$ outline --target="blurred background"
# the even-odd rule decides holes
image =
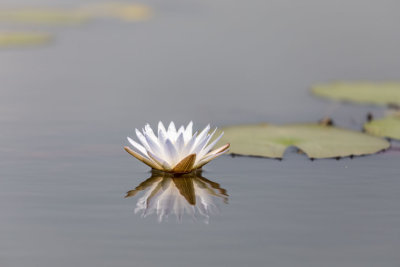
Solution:
[[[0,45],[0,176],[4,179],[0,196],[3,234],[0,248],[4,266],[19,266],[35,259],[45,267],[64,259],[79,259],[90,266],[115,263],[119,266],[128,266],[130,245],[115,228],[103,239],[116,240],[120,251],[103,262],[96,251],[109,251],[111,244],[97,240],[94,232],[76,246],[84,249],[89,242],[101,242],[88,255],[74,250],[68,228],[77,241],[84,230],[110,231],[111,225],[95,226],[98,220],[107,220],[106,215],[119,217],[120,202],[114,202],[115,211],[107,210],[111,204],[100,197],[122,197],[132,179],[132,172],[140,172],[139,178],[145,178],[147,167],[135,162],[123,150],[127,136],[133,136],[133,130],[148,122],[155,126],[159,120],[187,124],[191,119],[199,129],[209,122],[215,126],[260,122],[284,123],[289,122],[313,122],[325,116],[332,116],[338,125],[360,129],[367,111],[379,116],[384,111],[377,107],[336,104],[310,96],[309,89],[312,84],[339,80],[374,81],[399,80],[400,62],[400,2],[396,0],[339,0],[335,1],[255,0],[242,1],[212,0],[163,0],[107,2],[84,0],[0,0],[0,33],[35,33],[46,34],[43,40]],[[383,246],[388,254],[378,254],[387,260],[387,266],[394,266],[397,255],[392,249],[399,243],[385,234],[369,236],[392,246]],[[282,261],[292,263],[311,255],[314,248],[321,248],[318,238],[293,258],[270,254],[276,264]],[[346,266],[365,266],[371,260],[357,261],[343,249],[337,251]],[[233,173],[230,181],[222,170],[216,169],[219,175],[228,182],[228,189],[243,200],[246,195],[238,189]],[[89,216],[83,209],[79,215],[73,212],[84,202],[89,212],[104,212],[104,217],[90,217],[76,225],[73,218]],[[338,243],[328,247],[315,266],[336,266],[320,264],[333,261],[334,255],[329,253]],[[139,235],[142,239],[159,241],[144,224],[134,220],[148,235]],[[298,238],[292,244],[297,245],[303,236],[290,235],[289,239],[272,238],[270,245]],[[62,247],[52,246],[58,239],[71,245],[64,258]],[[249,163],[242,159],[261,175],[265,169],[260,161]],[[361,246],[346,248],[355,253],[377,251]],[[229,254],[230,239],[220,238],[221,249]],[[247,257],[261,261],[264,255],[262,251],[254,250]],[[340,226],[333,233],[352,244]],[[229,229],[234,233],[246,231],[234,223]],[[197,231],[194,235],[205,249],[207,243]],[[57,237],[53,239],[46,234],[49,226]],[[267,249],[267,244],[260,241],[254,247]],[[47,261],[42,261],[49,249],[53,256]],[[134,225],[132,221],[120,227],[125,230]],[[283,167],[275,162],[267,161],[278,170]],[[234,166],[225,159],[221,160],[223,166]],[[263,220],[253,229],[262,230]],[[180,238],[188,241],[191,235],[187,233]],[[302,169],[305,162],[296,163],[297,169]],[[319,176],[329,166],[320,166]],[[84,198],[96,194],[97,200]],[[316,174],[308,172],[304,176],[311,177]],[[44,235],[48,242],[40,243]],[[211,258],[219,257],[208,251]],[[155,246],[156,251],[162,251],[161,247]],[[155,248],[147,244],[146,250]],[[170,233],[179,232],[175,227]],[[215,267],[219,261],[211,261]],[[387,224],[395,227],[392,220]]]
[[[400,44],[399,24],[400,18],[396,12],[400,5],[396,0],[372,1],[351,0],[347,1],[256,1],[153,1],[139,3],[125,1],[126,7],[140,4],[148,8],[149,12],[144,19],[130,21],[108,16],[98,16],[76,24],[47,22],[0,20],[0,30],[5,31],[44,32],[52,35],[50,43],[27,47],[3,47],[0,51],[1,109],[2,143],[7,144],[17,139],[20,146],[28,149],[33,146],[61,145],[59,141],[67,137],[75,143],[117,144],[121,142],[121,137],[147,122],[154,124],[159,120],[183,123],[193,120],[202,126],[209,122],[218,126],[229,124],[265,121],[278,123],[317,120],[324,116],[336,116],[348,127],[352,120],[359,120],[365,109],[348,110],[310,96],[309,87],[314,83],[341,80],[397,80],[400,68],[400,55],[397,50]],[[19,9],[58,9],[74,12],[90,7],[94,10],[108,2],[90,1],[45,1],[1,0],[2,14]],[[19,153],[9,147],[7,159]],[[29,143],[25,137],[29,132]]]

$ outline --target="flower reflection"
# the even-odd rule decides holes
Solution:
[[[159,171],[153,170],[151,177],[141,183],[134,189],[127,192],[126,198],[134,196],[141,191],[145,191],[144,195],[138,199],[134,213],[139,213],[144,217],[156,213],[160,222],[167,219],[170,214],[175,214],[179,223],[182,221],[182,218],[185,213],[189,214],[194,220],[201,218],[208,224],[210,214],[220,213],[215,200],[219,199],[228,204],[228,195],[226,190],[220,187],[220,185],[203,177],[200,171],[195,172],[178,176]]]

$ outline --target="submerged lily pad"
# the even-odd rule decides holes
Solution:
[[[139,4],[112,2],[107,3],[99,3],[91,4],[84,6],[79,9],[81,13],[89,16],[98,17],[104,17],[117,18],[126,21],[141,21],[146,20],[150,18],[152,14],[152,9],[148,6],[143,4]]]
[[[63,9],[35,8],[25,8],[23,9],[15,9],[5,10],[7,9],[0,10],[0,21],[13,22],[35,24],[79,24],[85,22],[91,17],[75,10]]]
[[[373,120],[364,124],[364,128],[366,132],[370,133],[370,134],[382,137],[386,137],[400,140],[400,116],[389,116],[381,119]]]
[[[0,47],[20,46],[31,45],[36,45],[46,43],[51,40],[51,35],[44,33],[38,33],[18,32],[20,33],[14,32],[10,32],[12,33],[0,33]]]
[[[375,83],[361,82],[356,82],[352,83],[348,82],[339,82],[335,83],[325,84],[320,84],[313,86],[312,91],[315,95],[336,100],[344,101],[348,101],[360,103],[366,103],[371,104],[382,105],[395,104],[400,105],[400,83],[390,82]]]
[[[325,126],[317,124],[303,124],[281,125],[260,124],[256,125],[242,125],[223,128],[224,134],[221,143],[229,142],[231,146],[230,152],[234,154],[275,158],[282,158],[285,151],[288,147],[293,146],[298,148],[311,158],[331,158],[340,157],[372,154],[388,148],[391,145],[386,140],[368,135],[363,133],[353,131],[330,126]]]

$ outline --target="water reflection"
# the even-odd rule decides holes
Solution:
[[[134,196],[141,191],[145,191],[144,195],[138,199],[134,213],[139,213],[144,217],[156,213],[160,222],[167,219],[170,214],[175,214],[178,222],[182,222],[182,218],[185,213],[191,216],[194,220],[202,218],[206,224],[209,222],[209,216],[220,212],[216,201],[222,201],[227,204],[228,202],[228,195],[226,190],[220,187],[218,183],[209,180],[203,177],[201,171],[191,173],[178,176],[153,170],[151,177],[141,183],[134,189],[127,192],[126,198]]]

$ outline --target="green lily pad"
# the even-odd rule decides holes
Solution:
[[[36,45],[46,43],[50,41],[51,39],[51,35],[44,33],[40,33],[18,32],[10,32],[8,33],[0,33],[0,47],[20,46],[31,45]]]
[[[259,124],[257,125],[242,125],[223,128],[224,135],[220,143],[230,143],[231,147],[230,152],[234,154],[275,158],[282,158],[285,151],[288,147],[292,146],[296,147],[305,153],[309,158],[331,158],[351,156],[372,154],[388,148],[391,145],[386,140],[368,135],[363,133],[353,131],[330,126],[325,126],[317,124],[297,124],[281,125]]]
[[[86,5],[80,7],[79,10],[82,14],[86,14],[90,16],[102,18],[116,18],[125,21],[131,22],[148,20],[152,15],[152,9],[148,6],[144,4],[120,2],[108,2],[104,3],[94,3]]]
[[[33,8],[26,8],[21,9],[10,9],[8,10],[4,9],[0,11],[0,21],[35,24],[80,24],[89,20],[91,17],[78,11],[74,10],[65,9]]]
[[[312,91],[315,95],[336,100],[343,101],[347,101],[359,103],[363,103],[379,105],[384,105],[393,104],[400,105],[400,83],[390,82],[375,83],[361,82],[356,82],[352,83],[348,82],[336,82],[338,83],[320,84],[316,85],[312,87]]]
[[[400,140],[400,116],[389,116],[381,119],[373,120],[364,124],[364,127],[365,131],[373,135],[382,137],[386,137],[394,139]]]

